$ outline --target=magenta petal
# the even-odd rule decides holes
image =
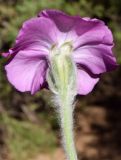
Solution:
[[[2,56],[6,58],[9,57],[12,53],[12,48],[10,49],[8,50],[10,51],[2,53]]]
[[[11,54],[9,52],[5,52],[1,54],[3,55],[2,56],[6,58]]]
[[[61,11],[57,10],[52,10],[48,9],[50,10],[45,10],[41,12],[40,12],[38,16],[41,17],[43,17],[49,19],[55,24],[58,31],[56,34],[57,34],[58,40],[58,41],[60,45],[64,43],[64,42],[76,40],[77,36],[74,30],[73,29],[73,28],[80,18],[81,21],[82,19],[77,16],[70,16]]]
[[[94,46],[88,46],[82,47],[76,50],[75,51],[73,54],[74,61],[81,66],[83,66],[89,70],[94,74],[98,74],[108,71],[110,71],[116,68],[117,66],[116,62],[116,58],[114,57],[110,46],[100,45],[96,45]]]
[[[82,18],[78,16],[70,16],[61,11],[55,10],[45,10],[41,12],[40,11],[39,16],[42,17],[49,19],[54,22],[54,23],[58,29],[61,33],[66,33],[66,35],[65,40],[67,41],[69,40],[73,42],[73,46],[75,49],[80,47],[80,46],[92,44],[97,44],[104,43],[110,45],[114,44],[113,43],[113,38],[111,32],[108,28],[104,23],[103,21],[97,19],[83,18]]]
[[[85,21],[80,21],[79,20],[78,25],[75,26],[75,30],[78,36],[78,38],[74,41],[74,45],[73,43],[75,49],[81,47],[85,45],[94,45],[98,44],[113,45],[113,39],[112,34],[110,30],[102,21],[95,19],[87,19],[89,20],[82,19]]]
[[[48,18],[52,20],[56,25],[58,29],[62,32],[66,32],[70,31],[75,24],[76,20],[77,22],[77,17],[71,16],[68,15],[61,11],[57,10],[45,10],[41,12],[40,12],[38,16],[40,16]]]
[[[42,17],[37,17],[39,18],[35,18],[25,21],[17,37],[16,42],[13,48],[12,49],[13,53],[16,53],[20,51],[21,50],[29,49],[38,50],[46,52],[51,48],[51,46],[57,42],[56,28],[53,22],[50,20],[46,18]]]
[[[25,51],[21,51],[12,59],[10,63],[5,66],[5,67],[7,74],[8,79],[12,84],[15,88],[22,92],[29,91],[33,94],[39,90],[42,86],[45,81],[45,77],[46,73],[47,65],[46,61],[43,59],[42,59],[35,57],[30,57],[24,56],[22,55],[26,55]],[[32,54],[31,52],[28,53]]]
[[[91,77],[93,76],[89,75],[90,74],[82,69],[78,69],[77,74],[77,90],[78,94],[83,95],[85,95],[91,92],[94,87],[99,80],[99,78]]]

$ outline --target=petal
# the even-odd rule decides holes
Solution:
[[[53,21],[57,28],[60,32],[60,35],[58,31],[58,35],[59,39],[58,40],[60,44],[61,44],[68,41],[72,41],[76,39],[77,37],[77,35],[73,29],[73,28],[76,24],[78,21],[83,20],[78,16],[70,16],[61,11],[57,10],[52,10],[48,9],[50,10],[44,10],[41,12],[40,12],[38,16],[42,17],[46,17],[47,19],[51,19],[51,21]]]
[[[54,22],[61,32],[66,32],[70,31],[70,30],[73,26],[77,19],[76,17],[72,16],[70,16],[61,11],[57,10],[53,10],[49,9],[51,10],[44,10],[41,12],[40,12],[38,16],[45,17],[50,19]]]
[[[13,53],[16,53],[20,51],[20,50],[31,49],[40,51],[44,52],[48,52],[48,51],[51,47],[53,44],[57,43],[57,39],[56,32],[55,33],[56,28],[53,22],[46,18],[42,17],[36,17],[38,18],[33,18],[25,22],[24,23],[17,37],[16,42],[13,48],[12,49]]]
[[[9,55],[9,52],[5,52],[1,54],[3,55],[2,56],[6,58],[9,57],[10,53]]]
[[[98,44],[113,45],[113,39],[112,34],[109,28],[100,20],[96,19],[91,19],[87,18],[85,19],[84,17],[83,21],[79,21],[78,23],[79,24],[75,26],[75,30],[78,36],[79,37],[75,40],[73,45],[75,49],[81,47],[85,45],[94,45]]]
[[[45,77],[46,73],[47,65],[46,61],[37,57],[30,57],[26,56],[26,51],[20,51],[19,53],[14,56],[14,57],[10,62],[10,63],[5,66],[5,69],[7,73],[7,77],[10,82],[16,89],[22,92],[29,91],[33,94],[39,90],[41,88],[45,81]],[[31,54],[32,51],[29,51],[28,55]]]
[[[93,76],[89,74],[89,73],[82,69],[78,69],[77,72],[77,90],[78,94],[83,95],[85,95],[91,92],[94,87],[99,80],[99,78]]]
[[[114,57],[112,52],[111,50],[111,46],[101,45],[92,45],[94,46],[89,46],[81,47],[73,52],[73,58],[75,62],[81,66],[83,66],[93,73],[94,74],[98,74],[108,71],[110,71],[116,68],[117,66],[116,62],[116,58]]]
[[[2,53],[2,56],[6,58],[10,57],[12,53],[12,48],[10,49],[8,50],[10,51]]]
[[[71,41],[73,42],[73,46],[75,49],[80,47],[81,46],[89,44],[98,44],[102,43],[111,44],[113,43],[113,40],[111,32],[108,28],[104,23],[103,21],[96,19],[92,19],[85,17],[87,18],[82,18],[78,16],[70,16],[61,11],[55,10],[45,10],[41,12],[40,12],[38,16],[42,17],[46,17],[47,19],[51,19],[54,23],[60,32],[64,34],[64,33],[66,34],[63,39],[63,41]]]

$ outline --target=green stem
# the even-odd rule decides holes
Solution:
[[[66,43],[58,49],[56,46],[52,48],[50,55],[51,55],[50,60],[50,69],[48,70],[47,77],[47,81],[49,85],[50,90],[54,93],[55,97],[55,103],[58,107],[59,108],[58,110],[60,119],[60,123],[62,134],[62,139],[67,157],[68,160],[77,160],[77,157],[74,143],[73,128],[73,111],[74,105],[73,107],[74,98],[77,93],[76,84],[76,66],[72,59],[70,54],[71,50],[71,47],[69,43]]]
[[[73,109],[72,103],[71,105],[67,96],[65,97],[61,97],[61,103],[62,101],[60,113],[61,124],[62,138],[64,146],[67,156],[68,160],[77,160],[77,158],[74,142],[73,127],[73,111],[72,107]]]

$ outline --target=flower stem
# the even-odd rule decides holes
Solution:
[[[64,146],[65,152],[66,150],[67,158],[69,160],[77,160],[77,158],[74,142],[73,127],[73,107],[71,103],[70,104],[68,96],[64,96],[62,97],[61,98],[61,103],[62,101],[60,112],[61,127],[62,137],[64,139],[62,139]]]
[[[68,44],[63,45],[59,51],[57,48],[52,48],[52,50],[50,54],[51,55],[50,60],[50,69],[48,70],[47,77],[47,81],[49,85],[50,90],[54,93],[55,97],[54,98],[56,107],[57,105],[59,116],[61,129],[62,135],[62,140],[67,157],[68,160],[77,160],[77,157],[74,143],[73,128],[73,111],[74,105],[73,107],[74,98],[77,93],[76,84],[76,66],[72,59],[70,54],[71,48],[70,44],[66,43]]]

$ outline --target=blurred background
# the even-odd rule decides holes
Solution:
[[[0,57],[0,160],[64,160],[64,155],[60,141],[60,132],[56,113],[51,100],[51,93],[47,90],[43,90],[33,96],[27,93],[21,93],[17,91],[8,83],[4,70],[4,66],[7,61]],[[75,140],[78,152],[79,160],[121,160],[121,82],[121,68],[119,65],[118,69],[110,73],[102,75],[101,79],[93,91],[93,92],[86,96],[77,96],[74,115],[75,121],[74,127],[75,135]],[[20,28],[23,22],[31,17],[36,16],[39,11],[46,8],[51,8],[63,10],[71,15],[77,15],[89,17],[95,17],[103,20],[111,29],[113,33],[115,45],[114,50],[116,56],[119,64],[121,64],[121,52],[120,54],[121,46],[121,0],[49,0],[0,0],[0,53],[7,51],[11,47]]]

